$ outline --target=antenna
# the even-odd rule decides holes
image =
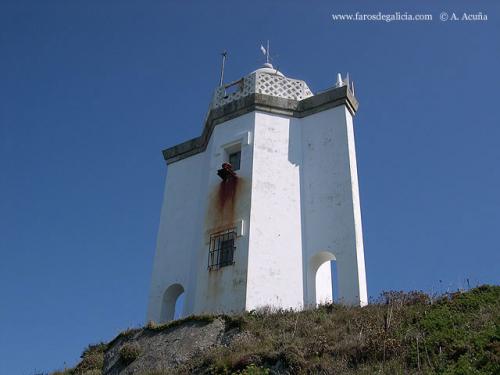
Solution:
[[[221,70],[220,80],[219,87],[221,87],[223,86],[224,72],[225,67],[225,63],[227,56],[227,52],[226,50],[221,53],[222,57],[222,61]]]
[[[269,63],[270,53],[270,44],[268,39],[267,41],[267,48],[266,53],[267,51],[266,56],[266,63]]]

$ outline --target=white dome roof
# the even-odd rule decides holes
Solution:
[[[285,77],[281,72],[274,68],[272,64],[268,63],[265,63],[262,67],[252,72],[251,74],[258,72],[261,72],[271,74],[275,74],[282,77]]]

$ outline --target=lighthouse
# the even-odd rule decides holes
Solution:
[[[314,94],[303,80],[289,78],[268,63],[240,79],[216,88],[200,136],[164,150],[163,155],[167,165],[167,174],[149,297],[147,320],[161,323],[173,319],[177,299],[183,293],[182,316],[211,313],[236,313],[265,307],[289,309],[303,309],[332,301],[332,284],[336,285],[338,302],[350,305],[367,305],[367,291],[353,121],[358,105],[350,81],[341,77],[327,90]],[[332,261],[336,262],[336,273],[332,276]]]

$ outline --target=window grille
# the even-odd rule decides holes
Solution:
[[[236,228],[232,228],[227,230],[212,234],[210,237],[210,244],[208,260],[208,270],[215,270],[227,266],[234,264],[234,255],[236,235]]]

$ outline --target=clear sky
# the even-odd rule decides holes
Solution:
[[[498,96],[500,85],[500,4],[495,1],[396,1],[316,2],[300,1],[168,1],[0,0],[0,270],[0,375],[25,375],[75,364],[86,344],[112,339],[120,330],[144,323],[166,168],[160,150],[199,135],[213,90],[219,81],[220,51],[228,49],[226,80],[238,79],[264,62],[258,46],[270,38],[275,65],[286,75],[306,81],[314,92],[333,86],[337,72],[349,73],[355,84],[360,106],[355,125],[369,295],[374,297],[384,290],[411,290],[440,291],[484,283],[499,283],[500,181],[500,128]],[[356,13],[432,13],[432,22],[333,22],[331,14]],[[439,21],[442,12],[487,13],[488,21]]]

